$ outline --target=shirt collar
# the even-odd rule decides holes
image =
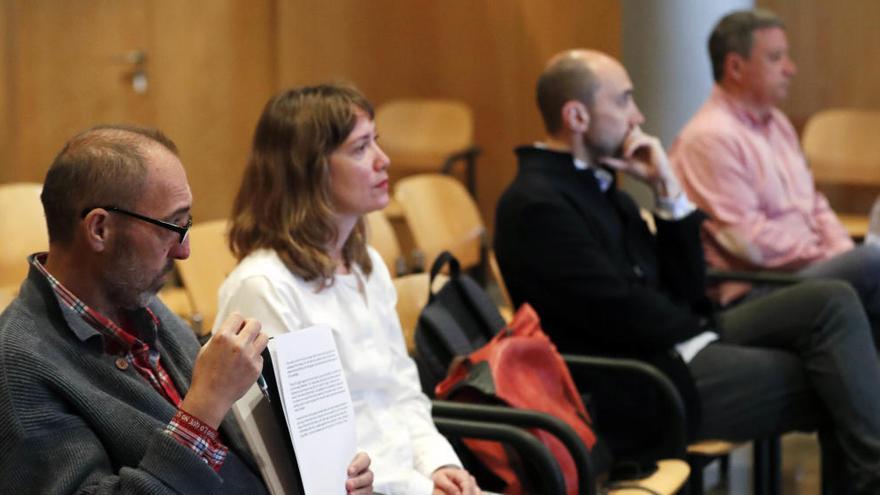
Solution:
[[[773,116],[772,110],[764,114],[758,112],[746,106],[723,89],[719,84],[714,84],[712,91],[711,98],[716,100],[727,106],[736,117],[741,121],[753,127],[765,127],[770,124]]]
[[[574,168],[580,171],[590,171],[596,179],[601,192],[607,192],[613,184],[613,174],[603,168],[591,166],[587,161],[576,158],[571,154]],[[540,142],[536,142],[533,147],[546,150],[549,149],[545,143]]]
[[[50,273],[46,269],[44,265],[48,257],[48,253],[42,252],[32,255],[29,259],[30,263],[39,273],[43,275],[53,290],[60,307],[79,316],[87,325],[71,325],[71,328],[82,341],[94,336],[97,331],[103,338],[105,352],[112,353],[127,352],[131,350],[133,346],[141,346],[145,343],[153,344],[158,333],[159,320],[149,308],[131,312],[129,324],[140,330],[141,339],[121,327],[105,316],[90,307],[77,297]]]

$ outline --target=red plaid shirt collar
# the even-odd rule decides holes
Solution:
[[[160,363],[159,353],[148,344],[87,305],[70,291],[45,269],[44,265],[49,253],[37,253],[31,257],[31,264],[46,278],[60,303],[75,312],[103,337],[104,353],[123,356],[154,388],[174,405],[178,406],[181,400],[179,393]],[[144,308],[145,314],[133,315],[132,323],[142,327],[146,326],[144,334],[153,337],[149,340],[154,341],[160,326],[159,320],[149,308]],[[124,366],[118,362],[116,366]]]

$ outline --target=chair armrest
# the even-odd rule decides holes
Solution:
[[[670,419],[669,425],[664,430],[664,436],[661,448],[664,454],[679,459],[686,459],[687,436],[686,427],[686,414],[683,400],[675,386],[667,376],[654,366],[643,361],[633,359],[601,356],[564,354],[563,358],[568,366],[577,387],[581,392],[589,392],[590,388],[589,383],[596,380],[598,376],[607,376],[611,374],[636,376],[657,390]]]
[[[521,455],[522,459],[533,464],[537,473],[542,473],[535,481],[541,485],[539,493],[566,493],[565,482],[562,472],[556,460],[545,445],[540,442],[535,436],[520,428],[505,424],[494,424],[486,422],[439,417],[435,417],[434,422],[438,430],[444,435],[460,438],[477,438],[498,441],[514,447]]]
[[[764,271],[751,272],[747,271],[738,271],[711,269],[707,269],[706,275],[707,279],[710,283],[716,283],[726,281],[736,281],[767,285],[790,285],[804,281],[807,278],[795,274]]]
[[[479,147],[474,145],[465,149],[451,153],[444,162],[441,168],[442,174],[450,174],[455,163],[461,160],[468,161],[474,160],[482,151]]]
[[[567,448],[575,463],[578,475],[579,493],[585,495],[591,495],[595,493],[595,476],[589,451],[573,428],[559,418],[539,411],[519,409],[504,406],[461,403],[448,401],[434,400],[432,404],[432,411],[435,417],[453,418],[503,423],[519,427],[541,429],[553,435]]]

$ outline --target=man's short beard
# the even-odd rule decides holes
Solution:
[[[583,142],[588,152],[591,163],[599,167],[601,158],[622,158],[623,154],[623,138],[620,142],[613,145],[607,145],[607,143],[595,143],[591,141],[587,135],[583,135]]]
[[[113,301],[115,306],[129,310],[135,310],[144,308],[163,286],[165,277],[173,268],[173,261],[169,260],[164,268],[158,276],[151,280],[147,280],[142,271],[139,270],[136,256],[130,249],[128,243],[122,243],[122,246],[116,245],[110,255],[113,261],[105,265],[105,269],[103,274],[105,285],[108,289],[108,297]]]
[[[135,267],[131,265],[123,266],[119,264],[104,275],[109,291],[109,296],[113,301],[115,306],[128,310],[134,310],[144,308],[161,287],[161,283],[157,288],[155,282],[148,282],[143,278],[141,273],[137,273]]]

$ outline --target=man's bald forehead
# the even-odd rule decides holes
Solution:
[[[608,64],[612,65],[618,63],[613,58],[606,54],[597,50],[587,49],[570,49],[558,53],[552,57],[545,66],[545,72],[557,69],[561,66],[582,64],[590,70],[595,71],[603,65]]]
[[[99,125],[91,128],[81,133],[70,140],[65,148],[73,150],[79,147],[89,147],[105,145],[114,145],[135,148],[143,152],[156,145],[161,146],[176,156],[180,155],[178,149],[172,140],[156,129],[124,124],[114,124],[112,125]]]

